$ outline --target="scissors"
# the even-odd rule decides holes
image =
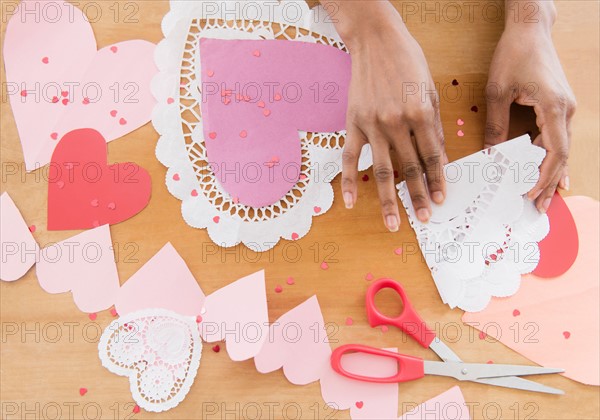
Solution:
[[[426,361],[422,359],[364,345],[343,345],[334,350],[331,356],[331,366],[337,373],[352,379],[369,382],[382,383],[407,382],[421,378],[425,375],[449,376],[461,381],[469,381],[496,386],[550,394],[563,395],[564,391],[522,378],[518,376],[560,373],[565,371],[561,369],[519,365],[463,363],[459,356],[437,337],[435,332],[428,327],[414,309],[403,288],[399,283],[391,279],[383,278],[373,283],[367,291],[366,300],[367,316],[371,327],[383,325],[391,325],[399,328],[423,346],[434,351],[444,362]],[[346,371],[342,366],[341,360],[345,354],[358,352],[395,359],[398,365],[398,371],[396,375],[385,377],[373,377],[356,374]],[[395,318],[384,315],[376,308],[374,298],[379,291],[386,288],[390,288],[397,292],[403,304],[403,311]]]

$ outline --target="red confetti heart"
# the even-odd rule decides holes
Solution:
[[[43,56],[42,61],[44,64],[48,64],[49,63],[49,59],[48,57],[44,57]]]
[[[113,46],[109,49],[114,53],[116,53],[118,51],[118,47],[117,46]]]
[[[122,117],[119,121],[119,124],[122,125],[126,125],[127,123],[127,121],[123,118]]]
[[[89,98],[84,98],[82,102],[83,105],[87,105],[91,103],[90,102]]]
[[[516,317],[520,315],[520,311],[517,309],[515,309],[512,314],[513,314],[514,317]]]
[[[275,290],[276,293],[280,293],[284,290],[283,289],[281,285],[277,285],[274,290]]]
[[[493,364],[494,362],[491,360],[489,360],[485,363],[489,364]]]
[[[363,401],[357,401],[355,404],[358,409],[362,409],[363,405],[364,405]]]
[[[484,339],[488,336],[487,335],[485,332],[481,331],[479,333],[479,339],[484,340],[486,340]]]
[[[217,134],[216,132],[209,132],[209,138],[214,140],[215,138],[216,140]]]
[[[475,105],[471,107],[471,111],[477,113],[478,111],[478,107]]]
[[[57,96],[53,96],[52,101],[52,103],[57,103],[59,102],[59,98]]]
[[[320,266],[321,269],[326,270],[330,267],[328,265],[326,262],[322,262]]]
[[[290,285],[294,285],[295,283],[295,281],[293,277],[289,277],[286,281],[287,284]]]
[[[196,319],[196,323],[201,323],[203,319],[201,315],[197,315]]]
[[[217,353],[220,352],[220,347],[218,344],[212,347],[212,349],[213,351]]]
[[[314,212],[316,213],[320,213],[322,209],[320,208],[322,207],[316,206],[314,208]]]
[[[175,102],[174,98],[170,97],[167,100],[167,104],[169,104],[169,105],[174,103]]]
[[[345,323],[348,327],[349,326],[353,325],[353,319],[351,317],[347,317],[345,321]]]
[[[367,174],[363,175],[362,180],[362,181],[366,182],[369,181],[369,177]]]
[[[455,86],[456,86],[460,83],[455,79],[452,80],[452,85]]]
[[[569,339],[571,335],[570,332],[566,331],[562,333],[564,334],[563,335],[565,339]]]
[[[61,101],[63,105],[66,105],[64,106],[68,105],[69,101],[69,100],[65,98],[66,99],[64,99]]]
[[[28,226],[30,227],[28,228],[31,233],[34,233],[36,230],[36,226],[34,225],[30,225],[32,226]]]
[[[79,392],[80,396],[84,396],[88,391],[88,389],[83,387],[79,389]]]
[[[95,321],[97,318],[97,314],[95,313],[90,313],[88,316],[90,320]]]
[[[292,240],[296,240],[300,237],[299,236],[298,234],[294,232],[291,236]]]
[[[55,133],[51,133],[50,137],[54,140],[57,140],[58,136],[58,133],[54,132]]]
[[[213,217],[213,222],[218,224],[220,220],[220,216],[217,216]]]
[[[456,123],[459,126],[463,126],[464,124],[464,120],[463,120],[459,118]]]
[[[110,313],[113,317],[117,317],[118,315],[118,314],[115,308],[111,308]]]
[[[198,195],[197,189],[196,191],[195,189],[191,191],[191,196],[195,197],[199,196]]]
[[[179,181],[180,179],[179,173],[178,175],[177,173],[173,175],[172,179],[175,181]]]
[[[61,96],[65,98],[68,97],[69,94],[68,91],[62,91],[61,94]]]
[[[207,72],[207,76],[209,77],[213,77],[215,73],[214,72],[213,70],[208,70]]]
[[[132,411],[135,414],[139,413],[141,409],[140,408],[137,404],[136,404]]]
[[[368,281],[372,281],[374,278],[373,274],[369,272],[369,273],[366,274],[365,279]]]
[[[118,112],[117,110],[112,110],[111,109],[110,114],[112,117],[116,117]]]

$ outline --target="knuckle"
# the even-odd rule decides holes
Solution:
[[[565,166],[567,161],[568,161],[569,155],[569,151],[568,147],[564,146],[565,147],[559,147],[555,152],[555,153],[557,157],[560,161],[562,166]]]
[[[441,160],[441,156],[438,154],[429,154],[431,155],[426,155],[422,157],[424,163],[427,170],[429,171],[437,169],[439,167]]]
[[[485,131],[485,133],[486,137],[491,138],[499,138],[503,135],[504,131],[503,127],[499,124],[494,122],[488,121],[490,122],[486,122]]]
[[[431,103],[420,103],[420,104],[411,108],[411,113],[407,114],[407,118],[411,123],[421,124],[426,122],[430,120],[432,115],[434,115],[435,109]]]
[[[392,212],[395,208],[396,204],[395,200],[392,199],[388,197],[386,197],[381,199],[381,206],[384,211],[388,212]]]
[[[343,163],[352,163],[357,161],[358,160],[358,156],[356,152],[351,150],[347,148],[346,147],[342,153],[342,159]]]
[[[403,173],[406,180],[413,180],[417,179],[422,176],[422,170],[421,166],[417,163],[406,163],[402,165]]]
[[[401,123],[403,116],[401,111],[397,110],[391,111],[384,111],[377,114],[377,119],[378,123],[385,127],[398,127]]]
[[[355,185],[355,183],[354,179],[348,176],[344,176],[343,174],[341,184],[342,182],[342,188],[345,190],[347,190],[351,188]]]
[[[411,200],[413,204],[414,207],[417,208],[421,206],[426,205],[427,201],[425,195],[420,192],[416,192],[412,194],[411,195]]]
[[[374,166],[373,171],[375,179],[378,182],[386,182],[393,178],[393,169],[390,167],[386,165],[380,164],[378,164]]]

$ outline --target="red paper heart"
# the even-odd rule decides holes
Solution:
[[[363,405],[364,405],[363,401],[357,401],[355,404],[358,409],[362,409]]]
[[[83,388],[83,387],[79,389],[79,392],[81,396],[83,396],[88,392],[87,388]]]
[[[88,229],[98,225],[119,223],[139,213],[149,202],[151,191],[151,178],[146,170],[133,163],[107,165],[107,142],[100,133],[92,129],[78,129],[70,132],[63,137],[54,151],[49,171],[48,196],[48,230]],[[92,203],[99,203],[95,207]]]
[[[513,312],[513,316],[515,317],[520,315],[520,311],[517,309],[516,308]]]
[[[540,260],[537,267],[533,272],[534,275],[545,278],[557,277],[566,272],[572,265],[577,257],[579,241],[577,229],[571,213],[566,204],[558,192],[556,192],[547,211],[550,225],[550,233],[539,243],[540,253]]]

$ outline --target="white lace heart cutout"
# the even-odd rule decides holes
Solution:
[[[185,398],[195,379],[201,356],[202,346],[195,318],[160,309],[146,309],[126,315],[112,322],[104,331],[99,342],[99,356],[103,366],[113,373],[129,378],[132,396],[138,405],[147,411],[160,412],[168,410],[176,406]]]

